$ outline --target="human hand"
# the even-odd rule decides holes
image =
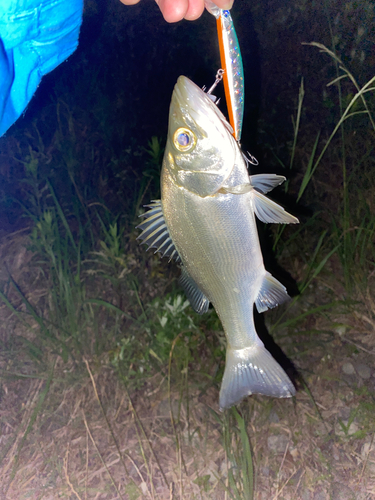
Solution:
[[[161,11],[165,20],[170,23],[179,21],[183,19],[190,20],[194,20],[200,17],[204,10],[205,4],[204,0],[155,0]],[[215,4],[221,9],[225,9],[229,10],[232,6],[234,0],[215,0]],[[141,0],[119,0],[126,5],[133,5],[139,2]]]

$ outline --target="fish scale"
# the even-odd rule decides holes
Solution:
[[[224,204],[212,197],[197,200],[195,196],[184,192],[175,186],[166,186],[162,191],[164,217],[179,254],[189,274],[214,306],[226,331],[230,324],[231,338],[231,345],[240,348],[247,347],[249,340],[254,341],[257,337],[253,323],[253,315],[252,308],[258,291],[254,285],[259,281],[265,273],[259,243],[254,215],[249,209],[251,202],[249,194],[239,197],[218,194],[218,198],[223,198]],[[175,204],[180,207],[178,222],[173,218],[173,208]],[[183,233],[176,236],[180,226],[184,228]],[[242,291],[240,295],[232,291],[235,289]],[[233,219],[237,219],[240,224],[233,224]],[[212,234],[212,228],[220,229]]]
[[[161,175],[161,201],[155,200],[144,215],[139,239],[162,254],[174,259],[181,264],[182,272],[180,282],[193,308],[201,314],[207,311],[210,301],[215,308],[222,323],[227,340],[226,363],[219,399],[220,408],[224,409],[238,403],[246,396],[256,393],[277,397],[291,397],[296,391],[285,372],[265,348],[255,329],[253,314],[254,304],[261,313],[289,299],[285,287],[265,270],[258,235],[255,216],[264,222],[279,223],[297,223],[297,219],[264,195],[284,181],[285,177],[272,174],[262,174],[249,176],[245,159],[226,119],[210,98],[188,78],[181,76],[178,80],[172,95],[169,118],[168,135]]]

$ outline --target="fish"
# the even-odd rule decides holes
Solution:
[[[207,312],[211,302],[219,317],[226,336],[226,362],[219,397],[219,406],[222,411],[236,404],[253,393],[282,398],[294,396],[295,388],[286,373],[266,349],[255,330],[253,306],[261,313],[289,299],[286,288],[265,269],[256,224],[256,217],[266,223],[297,223],[298,219],[264,195],[287,179],[283,176],[272,174],[249,175],[246,158],[233,135],[233,129],[217,106],[207,94],[187,77],[180,75],[174,88],[170,106],[168,133],[161,173],[161,199],[152,201],[143,215],[144,221],[137,227],[142,231],[138,239],[161,255],[177,262],[181,267],[180,283],[194,310],[200,314]]]

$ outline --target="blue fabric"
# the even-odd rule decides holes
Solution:
[[[10,127],[23,112],[38,86],[43,75],[51,71],[68,57],[77,48],[80,25],[82,21],[83,0],[0,0],[0,137]]]

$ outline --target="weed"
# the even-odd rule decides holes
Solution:
[[[224,447],[226,454],[227,482],[226,492],[230,499],[237,500],[244,498],[252,500],[254,492],[254,481],[253,462],[251,446],[247,431],[248,414],[244,416],[240,414],[236,408],[233,408],[223,416],[223,433]]]
[[[320,262],[313,273],[315,278],[333,253],[338,253],[343,268],[345,287],[349,293],[355,284],[367,285],[363,280],[363,276],[368,276],[373,269],[374,255],[372,242],[375,234],[375,220],[369,199],[365,194],[368,188],[368,183],[363,190],[350,188],[355,176],[359,174],[358,168],[350,173],[347,160],[347,132],[345,126],[348,120],[364,116],[368,118],[372,131],[375,131],[375,123],[367,99],[368,93],[375,91],[375,77],[371,78],[366,84],[360,87],[355,78],[336,53],[318,42],[307,44],[318,48],[332,59],[339,75],[326,86],[338,86],[339,104],[341,115],[333,130],[320,149],[321,137],[318,131],[296,199],[297,203],[301,200],[311,182],[316,171],[333,142],[337,132],[341,131],[342,192],[341,197],[342,203],[337,213],[332,214],[332,226],[329,234],[327,229],[321,234],[315,250],[308,266],[312,268],[325,239],[329,238],[325,245],[334,246]],[[304,97],[305,93],[303,81],[301,81],[296,118],[293,122],[294,130],[294,137],[292,145],[289,168],[293,167],[301,124],[301,117]],[[273,248],[280,254],[285,247],[290,245],[299,235],[298,229],[280,248],[279,243],[282,235],[285,230],[285,226],[277,227]],[[350,93],[345,97],[341,88],[343,80],[348,80],[354,88],[355,93]],[[300,286],[300,293],[311,280],[305,278],[305,283]],[[284,169],[288,168],[278,157],[278,161]],[[288,189],[287,182],[284,189]]]
[[[145,147],[145,151],[148,155],[148,159],[146,162],[146,168],[143,168],[141,184],[139,190],[139,194],[135,204],[134,218],[139,214],[139,210],[145,196],[146,192],[159,192],[159,183],[162,159],[164,152],[164,148],[162,148],[160,139],[154,135],[148,143],[148,149]],[[152,189],[150,188],[153,182],[157,187]]]

